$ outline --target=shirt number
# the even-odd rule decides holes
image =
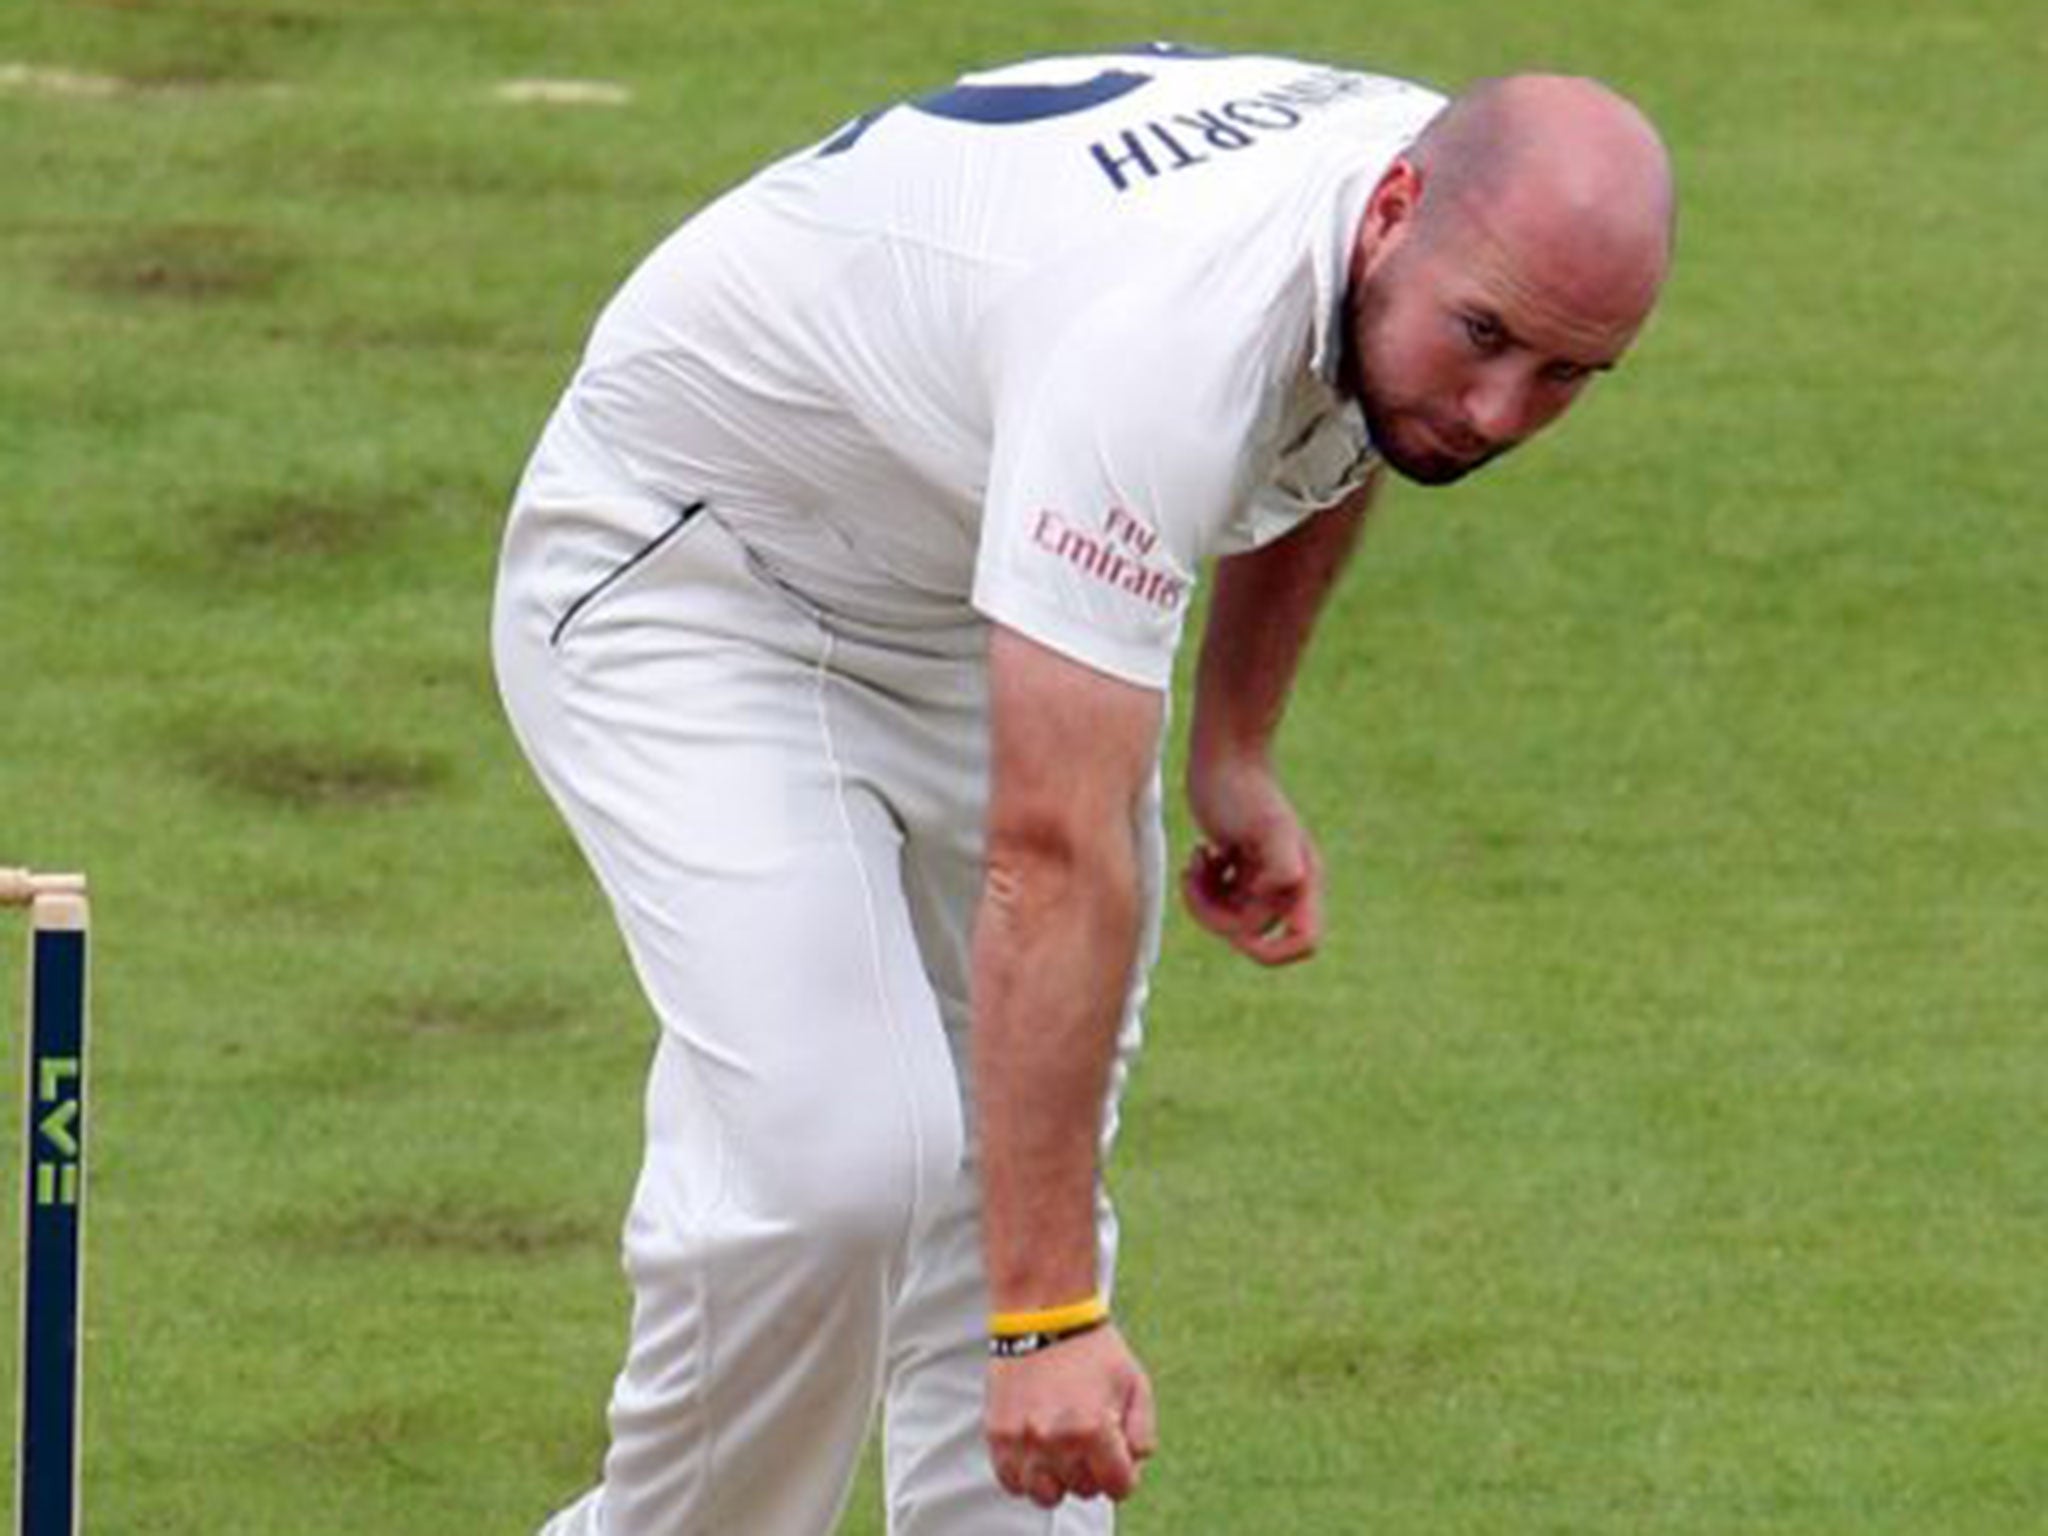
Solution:
[[[1079,82],[1059,84],[1017,83],[976,84],[964,82],[902,104],[928,115],[958,122],[988,125],[1031,123],[1080,112],[1120,99],[1148,83],[1154,77],[1138,70],[1110,68]],[[890,105],[862,115],[821,147],[819,155],[839,154],[851,148],[873,124],[896,107]],[[1212,57],[1204,51],[1163,43],[1132,51],[1144,57]]]

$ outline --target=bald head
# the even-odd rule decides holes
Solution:
[[[1635,105],[1599,82],[1578,77],[1526,74],[1481,81],[1459,96],[1423,132],[1408,157],[1423,176],[1416,236],[1431,246],[1471,237],[1475,232],[1552,256],[1578,269],[1586,291],[1628,301],[1646,315],[1669,266],[1675,218],[1675,198],[1668,156],[1654,127]]]
[[[1376,446],[1394,470],[1422,483],[1448,484],[1516,446],[1564,413],[1591,379],[1618,364],[1653,308],[1670,262],[1674,197],[1667,155],[1654,129],[1634,106],[1596,81],[1525,74],[1483,82],[1454,100],[1382,174],[1357,229],[1347,296],[1350,334],[1344,369]]]

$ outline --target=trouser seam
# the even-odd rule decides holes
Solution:
[[[878,1006],[895,1060],[900,1106],[906,1119],[911,1151],[911,1192],[896,1247],[898,1257],[891,1265],[892,1274],[900,1272],[901,1256],[906,1251],[919,1214],[925,1204],[925,1137],[915,1104],[904,1102],[915,1093],[915,1070],[904,1036],[904,1026],[891,994],[879,928],[879,905],[868,865],[862,855],[848,800],[848,777],[840,757],[828,699],[837,640],[830,629],[819,624],[821,643],[814,669],[814,698],[817,722],[842,833],[860,887],[869,963]]]

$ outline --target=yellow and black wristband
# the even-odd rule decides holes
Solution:
[[[1052,1308],[995,1314],[989,1320],[988,1350],[992,1358],[1011,1359],[1025,1357],[1100,1328],[1109,1320],[1109,1307],[1099,1293],[1083,1301]]]

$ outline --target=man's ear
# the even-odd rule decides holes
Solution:
[[[1396,157],[1383,174],[1370,197],[1361,224],[1359,238],[1363,262],[1368,271],[1411,233],[1420,209],[1424,184],[1424,173],[1418,165],[1406,156]]]

